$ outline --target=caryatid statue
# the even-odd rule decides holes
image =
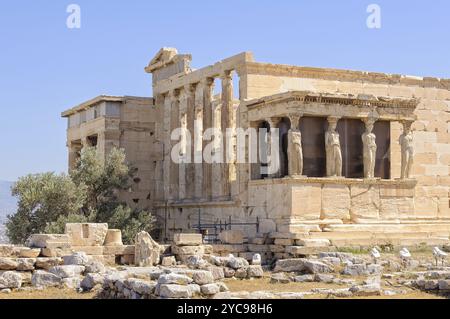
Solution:
[[[401,179],[405,179],[410,178],[412,168],[414,151],[413,144],[413,135],[411,129],[411,122],[405,121],[403,124],[403,133],[399,136],[399,141],[401,148]]]
[[[301,134],[300,130],[296,129],[290,129],[288,132],[288,168],[290,176],[302,175],[303,171],[303,156],[301,140]]]
[[[372,132],[374,124],[374,121],[369,119],[365,123],[366,131],[362,134],[363,150],[363,154],[364,176],[366,178],[374,178],[374,174],[376,159],[376,150],[377,152],[376,138],[375,134]]]
[[[328,118],[328,129],[325,133],[326,160],[326,168],[327,176],[342,176],[342,156],[340,143],[339,134],[336,130],[337,122],[338,118]]]

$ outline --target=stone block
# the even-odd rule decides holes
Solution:
[[[222,243],[227,244],[243,244],[244,240],[244,235],[242,231],[238,230],[226,230],[219,233],[218,238]]]
[[[114,246],[103,246],[103,254],[108,255],[134,255],[135,246],[133,245],[116,245]]]
[[[293,244],[293,239],[287,238],[275,238],[274,243],[275,245],[279,245],[288,246]]]
[[[203,243],[203,239],[201,234],[191,233],[176,233],[178,234],[174,234],[174,236],[173,243],[178,246],[191,246],[202,245]]]
[[[54,266],[57,266],[63,264],[63,259],[59,257],[50,258],[42,257],[38,257],[37,259],[36,257],[35,267],[38,269],[42,269],[47,270]]]
[[[2,257],[0,259],[0,270],[16,270],[18,266],[18,264],[17,259]]]
[[[295,241],[297,245],[307,247],[326,247],[331,245],[330,240],[326,239],[308,239],[304,238],[306,239],[299,239]]]
[[[263,237],[253,237],[255,238],[250,238],[249,240],[249,244],[254,244],[261,245],[265,244],[266,239]]]
[[[143,231],[136,235],[135,240],[135,265],[140,267],[147,266],[151,266],[156,265],[160,263],[160,257],[161,249],[158,243],[152,239],[152,238],[147,232]]]
[[[276,223],[271,219],[260,219],[259,226],[259,233],[261,234],[265,234],[270,233],[276,231]]]
[[[36,259],[34,258],[18,258],[17,261],[18,265],[17,266],[17,270],[20,271],[32,271],[35,269],[35,265]]]
[[[321,198],[322,192],[320,184],[318,185],[310,184],[306,184],[296,187],[292,187],[292,211],[291,216],[300,219],[309,220],[320,219],[321,213]]]
[[[58,276],[54,274],[41,270],[36,270],[33,274],[32,279],[31,281],[33,286],[38,287],[56,287],[60,285],[61,283],[61,278]]]
[[[202,255],[205,253],[204,246],[180,246],[172,245],[172,253],[176,255]]]
[[[248,245],[248,249],[250,252],[259,253],[266,252],[270,251],[269,246],[270,245],[262,245],[250,244]]]
[[[374,185],[351,185],[350,189],[351,191],[351,208],[350,213],[353,221],[357,222],[361,219],[378,219],[379,215],[380,199],[378,186]]]
[[[65,249],[69,248],[71,244],[70,241],[70,237],[66,234],[32,234],[27,241],[27,246],[34,248],[60,248]]]
[[[314,255],[325,250],[330,250],[335,248],[331,247],[317,247],[297,246],[287,246],[285,251],[286,253],[291,254],[295,256],[306,255]]]
[[[305,270],[304,262],[304,258],[293,258],[289,259],[281,259],[277,261],[275,265],[274,272],[300,272],[304,270]]]
[[[0,247],[0,257],[17,257],[18,255],[18,253],[21,248],[13,245],[3,244],[1,244]]]
[[[268,248],[269,246],[269,251],[275,253],[281,253],[285,252],[285,246],[281,245],[269,245]]]
[[[37,248],[30,248],[24,247],[20,249],[19,250],[19,257],[24,258],[36,258],[40,255],[41,251],[41,249]]]
[[[69,236],[71,244],[74,246],[102,246],[104,243],[108,229],[108,224],[104,223],[67,223],[65,227],[65,233]]]
[[[349,187],[347,185],[343,185],[325,184],[322,189],[322,207],[321,214],[323,219],[328,218],[332,219],[334,218],[344,220],[350,220],[350,206],[351,204]]]
[[[165,256],[161,258],[163,259],[162,260],[161,265],[167,267],[174,266],[176,265],[176,261],[175,256]]]
[[[41,249],[41,253],[40,255],[44,257],[61,257],[69,255],[73,252],[70,248],[43,248]]]
[[[72,246],[72,250],[75,252],[84,252],[88,255],[103,255],[104,253],[104,247],[102,246]]]
[[[235,253],[243,252],[247,251],[247,250],[250,245],[240,244],[235,245],[225,244],[214,244],[216,245],[212,245],[214,254],[215,253],[226,253],[224,254]]]
[[[59,266],[55,266],[49,269],[49,272],[56,275],[61,278],[66,278],[79,276],[84,272],[85,268],[84,266],[78,265],[63,265]]]

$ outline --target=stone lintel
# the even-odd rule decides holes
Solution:
[[[376,178],[370,179],[356,178],[334,177],[286,177],[282,178],[270,178],[258,180],[253,180],[249,181],[249,186],[255,185],[282,184],[318,184],[329,184],[352,185],[376,185],[399,186],[403,187],[414,188],[417,183],[417,179],[384,179]]]

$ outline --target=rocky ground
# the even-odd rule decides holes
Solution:
[[[70,258],[65,258],[64,265],[53,266],[45,270],[35,270],[27,279],[21,271],[0,271],[0,298],[48,298],[52,299],[67,298],[120,298],[143,299],[166,298],[221,298],[277,299],[282,298],[294,299],[351,298],[446,298],[450,290],[450,267],[436,266],[431,252],[413,252],[410,260],[402,262],[396,253],[383,253],[380,259],[375,262],[368,254],[334,253],[322,253],[314,257],[280,260],[269,266],[250,265],[244,259],[236,257],[211,257],[207,260],[192,258],[184,265],[144,267],[107,267],[97,262],[90,261],[83,254],[77,253]],[[7,260],[0,261],[0,265],[5,264]]]

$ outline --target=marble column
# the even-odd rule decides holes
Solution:
[[[214,86],[214,78],[205,78],[199,83],[203,89],[203,132],[208,129],[212,127],[212,102]],[[211,181],[212,177],[211,170],[211,163],[206,163],[203,159],[203,199],[209,201],[211,198]],[[204,150],[209,143],[209,141],[203,140],[202,149]]]
[[[186,95],[187,103],[186,117],[187,121],[187,132],[189,132],[188,137],[191,139],[188,142],[189,151],[188,149],[188,157],[189,161],[186,165],[186,198],[194,199],[195,189],[195,185],[194,181],[195,179],[195,175],[194,158],[193,160],[194,152],[194,130],[195,112],[194,108],[195,102],[195,86],[190,84],[184,86],[184,91]]]
[[[164,119],[163,119],[162,123],[155,123],[155,132],[156,138],[153,147],[160,152],[162,156],[157,156],[156,164],[154,170],[154,178],[156,182],[154,183],[155,191],[155,198],[160,201],[164,199],[164,186],[165,188],[164,180],[165,176],[164,171],[165,158],[164,149],[165,151],[164,144],[166,136],[165,134]],[[155,98],[155,102],[156,108],[165,111],[164,107],[165,105],[165,96],[162,94],[157,94]]]
[[[195,88],[194,111],[194,132],[193,141],[194,151],[193,155],[194,165],[194,197],[198,199],[203,197],[203,140],[202,142],[203,134],[203,112],[204,108],[203,105],[204,87],[202,83],[198,83]]]
[[[234,136],[236,120],[235,112],[233,106],[233,90],[232,71],[225,71],[221,77],[222,88],[221,101],[221,123],[222,139],[224,147],[223,162],[221,166],[222,174],[222,196],[229,198],[231,194],[230,182],[231,178],[230,172],[234,167]]]
[[[188,155],[188,149],[187,151],[188,144],[186,130],[187,132],[187,121],[188,95],[185,89],[181,89],[179,96],[179,126],[181,135],[180,140],[180,152],[179,150],[180,160],[178,166],[178,199],[182,200],[186,199],[186,169],[187,165],[186,163]]]
[[[171,110],[172,106],[173,92],[168,92],[164,97],[163,120],[163,173],[164,195],[165,200],[170,200],[170,193],[171,159],[171,141],[170,137],[171,133]]]
[[[170,170],[170,198],[176,201],[179,197],[179,164],[171,159],[170,162],[171,165]],[[176,129],[180,128],[179,107],[179,97],[180,90],[174,90],[171,94],[171,120],[170,118],[171,125],[170,134]],[[171,141],[171,152],[173,147],[177,144],[177,141]]]

